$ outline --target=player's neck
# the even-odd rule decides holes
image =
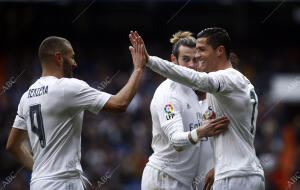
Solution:
[[[63,74],[56,71],[57,72],[47,70],[43,70],[42,75],[42,77],[49,76],[53,76],[57,78],[63,78],[64,77]]]
[[[228,59],[221,61],[221,64],[218,64],[218,66],[217,70],[224,70],[230,68],[232,68],[232,64],[231,64],[230,60],[226,60]]]

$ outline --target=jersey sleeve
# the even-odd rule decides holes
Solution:
[[[25,118],[25,114],[23,112],[23,103],[22,99],[23,99],[22,97],[18,106],[17,114],[14,121],[13,126],[13,128],[19,128],[17,129],[27,130],[27,127]]]
[[[82,110],[87,110],[95,114],[99,113],[99,112],[104,106],[111,96],[111,94],[103,92],[91,87],[86,83],[84,81],[76,80],[71,82],[73,83],[65,89],[65,97],[66,101],[70,101],[70,103],[72,107],[74,106]]]
[[[232,85],[231,80],[228,80],[228,78],[224,71],[220,71],[207,73],[203,72],[198,72],[192,69],[177,65],[173,63],[154,56],[150,56],[147,65],[149,68],[163,76],[169,78],[174,81],[183,84],[192,88],[195,90],[212,93],[216,93],[227,92],[232,90]]]
[[[191,143],[188,137],[189,132],[184,132],[184,130],[181,113],[182,113],[182,108],[181,108],[179,100],[176,99],[171,97],[172,98],[168,98],[165,100],[160,102],[157,106],[157,111],[160,124],[161,127],[168,138],[170,142],[177,151],[179,151],[183,150],[184,146],[191,144]]]

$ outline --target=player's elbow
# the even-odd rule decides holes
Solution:
[[[11,153],[13,153],[14,152],[16,148],[15,144],[12,143],[8,141],[6,145],[6,150]]]
[[[122,113],[126,112],[128,105],[124,104],[121,104],[117,105],[115,109],[115,113]]]
[[[113,112],[118,113],[122,113],[126,112],[128,105],[125,101],[121,100],[119,100],[115,102],[114,105]]]
[[[117,96],[112,96],[107,102],[102,110],[111,112],[116,113],[123,113],[127,110],[128,104],[127,102]]]

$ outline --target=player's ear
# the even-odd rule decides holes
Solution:
[[[174,64],[178,64],[176,56],[173,54],[170,55],[171,60]]]
[[[60,52],[55,52],[54,54],[54,58],[56,62],[61,63],[63,62],[63,58]]]
[[[225,54],[225,48],[222,44],[221,46],[217,47],[216,52],[218,57],[222,55],[223,54]]]

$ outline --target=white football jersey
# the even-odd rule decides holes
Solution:
[[[177,127],[180,127],[182,132],[188,132],[200,126],[202,114],[199,112],[200,108],[198,102],[198,98],[194,91],[190,88],[167,79],[157,88],[152,100],[150,107],[153,125],[152,134],[152,148],[154,152],[150,157],[148,164],[153,167],[158,169],[166,173],[180,182],[188,186],[192,186],[192,180],[196,175],[198,168],[199,158],[200,154],[199,150],[199,146],[191,144],[191,142],[186,138],[186,146],[179,150],[174,147],[171,142],[170,137]]]
[[[149,67],[154,71],[177,82],[179,82],[194,89],[205,92],[210,92],[207,94],[208,104],[216,114],[216,117],[225,116],[229,118],[230,122],[227,131],[214,137],[213,138],[213,146],[215,162],[215,180],[230,177],[238,176],[259,175],[264,177],[264,173],[261,165],[256,155],[254,145],[254,140],[256,128],[257,108],[258,100],[253,86],[247,78],[237,70],[230,68],[208,73],[198,72],[191,69],[173,64],[157,57],[151,56],[147,65]]]
[[[111,95],[92,88],[85,82],[74,78],[63,78],[59,79],[53,76],[47,76],[39,78],[23,95],[19,104],[16,118],[13,127],[28,131],[29,138],[32,149],[34,162],[31,182],[44,179],[65,179],[78,177],[82,171],[80,162],[81,156],[81,133],[84,110],[90,111],[96,114],[100,111],[109,99]]]
[[[197,144],[200,146],[200,153],[197,176],[195,178],[194,182],[198,189],[198,190],[202,190],[204,186],[205,178],[207,172],[213,168],[214,168],[214,156],[212,146],[212,140],[210,136],[209,138],[203,139]],[[202,125],[207,119],[212,110],[209,110],[208,105],[208,101],[209,100],[205,99],[201,101],[199,101],[200,109],[200,113],[202,113]]]

